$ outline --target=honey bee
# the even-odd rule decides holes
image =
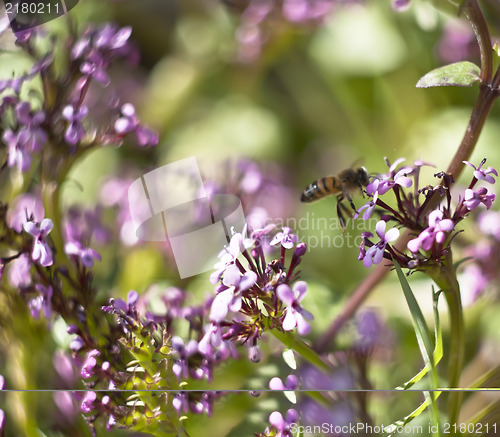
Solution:
[[[342,229],[345,230],[346,224],[343,212],[347,213],[351,217],[352,215],[348,208],[343,204],[344,199],[347,199],[353,211],[357,211],[351,197],[352,193],[359,189],[363,195],[363,188],[367,186],[369,182],[369,175],[364,167],[360,167],[356,169],[350,168],[345,170],[336,176],[330,176],[324,177],[313,182],[304,189],[301,196],[301,202],[309,203],[323,198],[328,196],[337,194],[337,213]]]

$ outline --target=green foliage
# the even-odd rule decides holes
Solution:
[[[416,86],[419,88],[425,88],[443,86],[451,86],[470,87],[476,82],[480,81],[480,75],[481,71],[478,66],[468,61],[464,61],[440,67],[431,71],[425,75],[418,81]]]
[[[425,368],[403,385],[403,390],[407,390],[430,371],[430,389],[433,391],[424,391],[426,399],[419,407],[403,419],[395,423],[394,426],[403,426],[410,422],[417,417],[430,406],[432,411],[432,420],[434,425],[439,423],[439,413],[436,402],[441,393],[438,389],[439,387],[438,376],[436,367],[443,354],[442,335],[439,320],[439,314],[437,306],[440,292],[433,292],[433,303],[435,323],[435,345],[434,352],[432,352],[431,340],[428,327],[419,305],[400,266],[394,260],[394,265],[412,317],[413,326],[422,357],[426,366]]]

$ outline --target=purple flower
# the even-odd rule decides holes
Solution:
[[[172,349],[177,353],[178,359],[174,361],[172,366],[172,370],[179,380],[180,382],[181,378],[187,378],[189,375],[189,358],[199,352],[198,347],[198,342],[193,339],[189,340],[185,346],[183,339],[177,336],[173,336],[171,340]],[[203,376],[203,372],[200,376],[197,372],[192,372],[191,375],[197,379],[201,379]]]
[[[102,212],[100,207],[93,209],[85,210],[75,207],[69,209],[63,224],[64,238],[66,242],[74,242],[82,247],[82,248],[88,245],[83,243],[88,242],[93,238],[100,243],[106,243],[109,239],[109,230],[101,224],[101,218]]]
[[[492,174],[498,177],[498,173],[497,172],[494,168],[490,167],[489,167],[485,170],[482,169],[482,167],[485,163],[487,159],[483,159],[480,164],[477,168],[471,163],[467,161],[463,161],[463,163],[475,169],[473,173],[475,178],[479,180],[483,180],[489,183],[494,184],[495,180],[493,176],[490,175]]]
[[[95,391],[87,391],[82,400],[80,408],[83,413],[90,413],[94,408],[94,403],[97,397],[97,395]]]
[[[126,134],[134,131],[139,123],[139,121],[136,116],[134,107],[131,103],[127,103],[121,106],[121,112],[122,116],[115,121],[114,127],[115,131],[120,134]]]
[[[359,208],[356,212],[353,219],[357,219],[361,212],[362,211],[366,209],[366,211],[364,212],[362,217],[365,221],[369,219],[375,208],[378,197],[378,191],[375,191],[371,200]]]
[[[446,236],[445,232],[451,231],[454,227],[454,222],[450,219],[443,219],[443,212],[439,210],[434,210],[429,215],[428,221],[429,227],[422,231],[418,237],[409,241],[407,244],[407,248],[414,253],[418,252],[421,248],[424,250],[428,250],[433,246],[434,242],[441,244],[446,240]]]
[[[80,71],[84,76],[81,81],[82,86],[87,83],[90,78],[94,79],[105,87],[109,85],[110,81],[109,77],[106,71],[108,64],[102,55],[96,51],[92,51],[85,59],[80,66]]]
[[[85,136],[85,131],[81,122],[88,114],[88,108],[83,105],[77,108],[72,105],[68,105],[63,108],[62,113],[63,118],[70,122],[66,130],[65,135],[65,139],[68,144],[74,146],[82,140]]]
[[[8,209],[7,216],[7,225],[18,233],[22,232],[24,224],[31,220],[37,222],[41,222],[45,215],[43,202],[38,196],[28,193],[17,196],[13,202],[12,207]]]
[[[126,26],[122,28],[118,28],[114,25],[110,23],[106,23],[96,34],[94,37],[93,42],[94,47],[101,49],[113,50],[117,50],[122,49],[127,45],[132,32],[132,28],[130,26]]]
[[[220,279],[222,275],[229,266],[232,265],[241,253],[254,244],[254,240],[252,239],[246,238],[247,230],[246,224],[241,234],[234,232],[234,227],[232,230],[232,237],[228,246],[225,246],[223,250],[218,254],[220,261],[213,267],[217,270],[210,275],[210,282],[215,285]]]
[[[222,336],[222,327],[218,324],[213,322],[206,327],[206,332],[202,339],[198,342],[198,350],[205,358],[211,361],[222,361],[231,356],[235,358],[239,355],[238,354],[234,345],[232,342],[224,340]],[[209,374],[211,375],[211,370]]]
[[[212,304],[209,318],[210,320],[218,323],[225,319],[226,316],[229,311],[236,312],[240,310],[242,305],[242,299],[241,294],[236,294],[234,288],[228,288],[218,293],[214,300]]]
[[[273,411],[269,417],[269,424],[277,430],[276,437],[291,437],[292,433],[290,429],[293,423],[297,423],[299,416],[295,409],[289,409],[286,414],[286,420],[279,411]]]
[[[31,105],[27,102],[19,102],[16,106],[16,112],[18,123],[22,126],[18,133],[18,137],[27,150],[34,151],[40,151],[45,143],[47,142],[47,134],[40,126],[45,120],[45,114],[41,111],[34,113],[31,112]]]
[[[129,314],[135,311],[137,302],[139,298],[139,294],[134,290],[130,290],[127,296],[127,302],[120,298],[116,299],[110,298],[110,306],[103,306],[102,309],[103,311],[111,313],[116,312],[122,312],[126,314]]]
[[[11,129],[7,129],[2,136],[3,140],[7,146],[7,151],[8,155],[7,164],[10,168],[11,167],[17,166],[18,169],[23,172],[28,171],[31,166],[31,162],[32,160],[30,152],[25,147],[25,146],[21,140],[19,133],[15,134]]]
[[[402,169],[395,173],[397,167],[400,163],[404,161],[404,158],[398,158],[389,168],[389,173],[381,177],[381,179],[376,179],[368,185],[366,190],[369,195],[373,195],[376,193],[382,195],[386,193],[396,185],[399,185],[403,187],[408,188],[412,185],[412,180],[406,175],[413,171],[413,167],[406,167]]]
[[[282,247],[286,249],[291,249],[295,246],[293,245],[299,241],[297,235],[293,234],[291,228],[287,227],[283,227],[281,232],[278,232],[271,241],[269,245],[273,246],[281,243]]]
[[[296,376],[292,374],[287,376],[285,384],[279,377],[274,377],[270,380],[269,385],[270,390],[290,391],[296,390],[299,386],[299,380]]]
[[[362,250],[358,259],[363,261],[363,265],[367,268],[371,267],[374,264],[378,264],[382,261],[386,246],[389,243],[396,240],[399,236],[399,231],[397,228],[393,228],[386,232],[386,222],[382,220],[377,223],[376,228],[376,233],[381,240],[372,246],[366,251]]]
[[[27,102],[18,102],[15,108],[16,118],[17,122],[20,127],[17,133],[10,129],[6,129],[1,137],[7,146],[8,157],[7,164],[10,167],[17,166],[20,171],[27,171],[31,166],[32,158],[31,154],[41,150],[42,146],[47,142],[47,134],[40,126],[45,119],[45,114],[41,112],[32,113],[30,104]]]
[[[28,301],[28,307],[30,310],[32,317],[38,320],[40,317],[40,313],[43,312],[45,318],[48,319],[52,316],[52,306],[51,302],[53,291],[51,286],[46,287],[41,284],[36,284],[35,287],[39,294],[34,298]]]
[[[482,203],[486,206],[487,209],[490,209],[495,198],[495,194],[488,194],[488,190],[484,187],[480,187],[477,191],[470,189],[465,190],[464,200],[464,204],[468,210],[473,210]]]
[[[14,260],[9,263],[8,278],[9,282],[13,287],[18,288],[28,287],[31,284],[32,280],[30,273],[31,268],[32,264],[30,259],[27,254],[23,253],[21,256]]]
[[[100,355],[99,351],[95,349],[93,349],[87,353],[83,364],[81,370],[81,374],[82,378],[89,378],[94,374],[94,370],[92,370],[96,367],[97,363],[96,357]]]
[[[176,410],[179,416],[183,414],[188,412],[189,408],[188,400],[187,397],[186,393],[182,392],[178,392],[172,401],[172,405]]]
[[[85,342],[79,337],[74,337],[70,342],[69,347],[73,352],[77,352],[85,346]]]
[[[158,138],[157,134],[140,124],[136,114],[134,106],[129,103],[127,103],[121,106],[121,116],[115,121],[114,128],[115,132],[121,135],[125,135],[134,132],[140,146],[148,146],[146,145],[155,146],[158,142]]]
[[[307,335],[310,330],[310,325],[305,319],[311,320],[314,318],[312,314],[301,307],[300,302],[304,298],[307,291],[307,284],[303,281],[299,281],[293,285],[293,290],[286,284],[280,284],[275,291],[279,299],[284,303],[286,308],[282,326],[285,331],[289,331],[297,327],[297,330],[300,335]]]
[[[46,267],[53,264],[52,252],[46,241],[46,236],[50,233],[53,228],[53,224],[52,220],[45,218],[39,225],[33,221],[29,221],[24,224],[23,227],[25,231],[34,237],[34,242],[32,256],[33,261],[39,261],[40,265]]]
[[[110,413],[108,421],[106,425],[106,430],[109,432],[111,432],[116,424],[116,418],[111,414]]]
[[[90,248],[81,247],[83,246],[79,242],[72,241],[65,243],[64,250],[67,255],[74,256],[81,259],[82,264],[87,268],[91,268],[94,264],[94,260],[101,260],[101,257],[98,252]]]
[[[236,265],[232,264],[225,269],[222,283],[226,288],[218,293],[211,305],[210,320],[217,322],[221,322],[226,316],[229,311],[237,312],[241,309],[242,301],[241,292],[246,290],[255,284],[257,280],[257,275],[255,272],[251,271],[246,272],[242,275],[239,269]]]

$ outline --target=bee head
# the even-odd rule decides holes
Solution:
[[[368,185],[370,181],[370,177],[367,171],[364,167],[361,167],[356,170],[357,176],[359,182],[362,186],[366,186]]]

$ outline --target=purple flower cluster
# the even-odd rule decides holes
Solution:
[[[100,119],[95,127],[89,117],[89,108],[86,103],[88,92],[92,83],[96,82],[102,86],[108,86],[111,82],[108,72],[109,66],[119,58],[134,59],[136,53],[129,41],[131,27],[118,28],[110,23],[96,27],[89,26],[82,36],[72,35],[66,47],[67,68],[55,68],[52,49],[45,53],[41,52],[36,40],[40,33],[33,31],[26,32],[20,45],[34,61],[34,66],[28,73],[14,78],[0,81],[0,90],[11,93],[4,96],[0,105],[0,126],[2,130],[1,143],[6,149],[8,167],[15,167],[25,173],[33,167],[34,159],[45,147],[50,149],[51,167],[55,169],[58,162],[67,158],[67,150],[75,154],[78,148],[121,143],[126,135],[133,133],[141,146],[158,144],[158,136],[139,122],[133,104],[127,103],[118,108],[120,104],[116,98],[109,102],[108,114],[109,122],[103,126]],[[21,100],[21,92],[24,84],[37,77],[41,79],[46,94],[41,97],[40,102],[27,101]]]
[[[166,309],[165,314],[147,310],[148,291],[142,298],[134,291],[130,292],[127,301],[113,298],[103,310],[116,316],[116,323],[109,326],[116,340],[110,340],[109,347],[95,347],[86,332],[76,326],[70,331],[77,336],[73,343],[73,348],[79,361],[80,374],[89,389],[98,386],[114,391],[102,397],[94,391],[89,391],[81,401],[81,409],[90,419],[102,414],[109,418],[108,427],[120,426],[125,409],[119,396],[115,391],[120,388],[138,386],[136,375],[139,368],[151,376],[152,384],[170,384],[170,388],[186,385],[191,380],[206,380],[211,381],[215,367],[224,361],[238,356],[237,344],[246,344],[250,360],[256,362],[261,358],[257,340],[269,329],[292,330],[296,327],[300,334],[305,335],[310,328],[306,320],[313,317],[300,305],[307,289],[304,281],[295,282],[299,273],[297,268],[306,250],[305,245],[297,242],[296,236],[289,229],[284,229],[272,239],[272,244],[281,246],[280,257],[269,262],[265,261],[264,248],[271,249],[268,239],[269,228],[254,232],[251,239],[245,236],[246,230],[242,233],[235,233],[228,245],[221,252],[217,269],[211,276],[211,282],[220,284],[216,287],[217,294],[198,306],[185,306],[186,292],[175,288],[166,289],[162,299]],[[199,392],[181,390],[172,399],[171,406],[179,417],[189,412],[196,414],[211,414],[213,402],[224,393],[211,391]],[[160,380],[140,361],[127,368],[120,367],[121,355],[129,351],[138,358],[137,348],[144,349],[148,343],[143,339],[145,335],[154,340],[156,353],[164,354],[167,364],[166,370],[175,380],[168,376]],[[188,322],[190,338],[184,339],[175,333],[175,325],[181,321]],[[290,258],[286,266],[287,254]]]
[[[63,226],[65,243],[64,248],[65,253],[74,260],[81,263],[85,268],[91,268],[94,264],[95,260],[101,260],[100,254],[88,246],[93,239],[97,243],[104,243],[108,241],[109,230],[102,224],[101,209],[89,210],[84,211],[78,208],[74,207],[68,210]]]
[[[306,251],[305,243],[297,243],[297,239],[290,229],[284,229],[272,239],[271,244],[281,244],[281,257],[267,262],[265,258],[264,247],[269,244],[265,238],[272,228],[271,227],[251,233],[252,238],[246,238],[246,228],[240,233],[234,232],[229,244],[219,255],[220,261],[211,277],[212,284],[220,283],[216,287],[216,296],[212,302],[209,319],[211,323],[200,343],[207,353],[213,350],[228,349],[231,342],[238,341],[251,347],[256,346],[258,340],[264,332],[270,329],[277,329],[289,331],[297,327],[299,334],[305,335],[310,331],[310,326],[306,319],[312,320],[312,315],[303,308],[300,303],[307,291],[307,284],[303,281],[296,282],[291,290],[290,285],[295,281],[299,273],[296,269]],[[288,267],[286,267],[286,253],[293,250]],[[267,316],[263,318],[262,307],[266,310]]]
[[[418,189],[420,171],[422,167],[432,165],[417,160],[413,165],[398,169],[398,165],[403,161],[399,159],[393,165],[389,164],[389,173],[375,177],[367,187],[366,191],[371,200],[357,210],[356,218],[363,212],[363,219],[367,221],[376,209],[380,209],[381,219],[377,224],[376,231],[379,241],[374,244],[370,239],[374,234],[367,232],[362,234],[363,238],[359,258],[366,267],[380,263],[384,259],[396,259],[400,265],[412,268],[438,263],[449,249],[455,226],[471,212],[482,204],[489,210],[496,196],[483,187],[475,187],[479,181],[491,184],[495,183],[496,170],[490,167],[484,168],[485,158],[477,168],[469,162],[463,162],[474,169],[473,178],[453,211],[450,188],[453,181],[450,175],[443,172],[434,175],[443,181],[436,187],[428,186]],[[408,255],[394,249],[390,244],[400,236],[397,227],[406,227],[415,236],[407,243]],[[435,195],[446,199],[445,204],[427,213],[427,205]],[[393,193],[397,207],[392,207],[382,196],[386,196],[389,191]],[[396,226],[386,232],[388,222],[395,222]],[[413,186],[413,191],[407,190]]]
[[[13,130],[12,128],[7,128],[2,135],[2,139],[7,147],[8,158],[7,163],[10,168],[16,166],[19,170],[24,172],[30,169],[32,160],[32,154],[40,151],[47,141],[47,134],[41,126],[45,119],[45,114],[41,111],[32,111],[30,103],[26,102],[17,102],[14,107],[15,119],[17,123],[17,127]]]

